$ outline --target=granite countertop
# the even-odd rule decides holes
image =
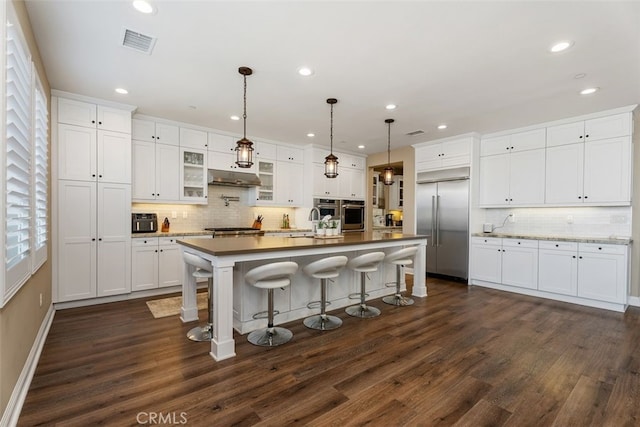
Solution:
[[[201,230],[199,231],[174,231],[164,232],[142,233],[132,233],[132,238],[141,238],[164,237],[168,237],[191,236],[211,236],[213,232],[209,231]]]
[[[373,225],[372,230],[401,230],[404,228],[401,226],[374,226]]]
[[[565,236],[541,235],[510,234],[506,233],[486,233],[481,232],[477,233],[472,233],[472,236],[479,237],[486,237],[505,238],[550,241],[563,241],[583,243],[611,244],[628,245],[632,243],[632,239],[619,237],[587,237]]]
[[[264,228],[261,230],[267,233],[297,233],[306,232],[311,233],[313,230],[310,228],[294,228],[284,229],[280,228],[274,229],[268,229]]]
[[[426,236],[397,233],[386,233],[382,236],[375,237],[371,231],[361,233],[349,233],[332,238],[302,237],[257,236],[241,237],[230,239],[189,239],[179,240],[178,243],[215,256],[222,256],[291,250],[308,249],[315,249],[328,246],[339,247],[344,247],[369,243],[392,241],[400,242],[405,240],[426,239]]]

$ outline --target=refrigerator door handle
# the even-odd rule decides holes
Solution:
[[[434,235],[435,228],[434,223],[435,225],[435,212],[436,206],[435,195],[432,195],[432,203],[431,208],[432,206],[431,221],[431,246],[434,247],[435,245],[435,233]]]
[[[439,216],[440,208],[439,210],[440,195],[436,195],[436,211],[435,215],[436,229],[436,246],[440,246],[440,223]]]

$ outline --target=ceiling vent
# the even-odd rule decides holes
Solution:
[[[155,45],[157,38],[150,36],[125,28],[122,34],[122,46],[142,52],[146,53],[150,55]]]
[[[414,130],[416,131],[409,132],[405,135],[410,136],[414,136],[421,135],[425,133],[423,130]]]

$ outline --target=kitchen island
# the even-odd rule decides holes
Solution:
[[[413,296],[424,298],[427,294],[425,279],[426,267],[426,246],[427,240],[425,236],[390,233],[375,236],[369,232],[359,233],[349,233],[337,239],[321,239],[310,237],[283,237],[269,236],[210,239],[186,239],[178,241],[183,252],[190,252],[211,261],[213,270],[213,319],[214,323],[210,354],[217,362],[235,356],[235,343],[233,337],[234,324],[241,334],[257,326],[249,321],[244,323],[252,307],[257,307],[256,311],[263,311],[267,306],[256,300],[257,293],[249,295],[243,279],[244,273],[254,266],[289,259],[299,263],[300,269],[313,260],[338,254],[349,254],[354,255],[375,250],[390,251],[408,246],[418,246],[418,251],[413,265],[414,275]],[[196,301],[196,284],[192,274],[195,268],[185,263],[182,297],[181,321],[186,322],[198,320],[198,311]],[[289,301],[305,300],[304,305],[312,300],[304,297],[319,293],[319,285],[307,278],[299,271],[294,278],[291,287],[297,296],[288,295]],[[310,312],[302,307],[290,307],[285,316],[276,316],[276,323],[302,318]],[[374,297],[393,292],[393,288],[383,287],[377,292],[368,292]],[[356,281],[348,277],[352,272],[345,269],[341,275],[346,277],[347,286],[355,286]],[[338,298],[338,304],[332,305],[331,310],[347,304],[348,298]],[[293,286],[296,282],[305,280],[309,286]],[[371,279],[380,279],[387,276],[383,273]]]

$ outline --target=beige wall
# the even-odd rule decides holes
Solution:
[[[632,238],[633,242],[631,253],[631,263],[632,269],[631,273],[630,296],[640,296],[640,131],[635,131],[633,138],[633,175],[632,214]],[[635,125],[640,124],[640,111],[636,109],[633,116]]]
[[[403,223],[403,233],[415,234],[415,151],[413,147],[407,146],[390,151],[390,162],[394,164],[399,162],[403,162],[404,196]],[[370,205],[373,195],[372,189],[373,167],[383,166],[387,165],[387,151],[374,154],[367,156],[367,204]],[[369,208],[367,219],[367,229],[371,229],[372,225],[371,209]]]
[[[4,413],[8,402],[45,316],[51,304],[51,236],[49,223],[49,236],[48,261],[38,271],[0,311],[0,413]],[[50,94],[50,88],[38,50],[34,40],[25,6],[23,1],[13,1],[7,2],[14,4],[26,39],[46,94]],[[41,293],[43,297],[43,303],[41,308],[39,302]],[[49,201],[52,194],[49,190]]]

